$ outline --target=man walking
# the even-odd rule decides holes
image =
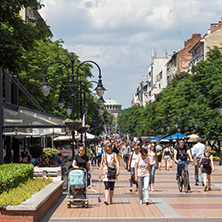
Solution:
[[[194,159],[196,155],[197,160],[195,164],[195,185],[198,186],[199,184],[199,178],[198,173],[199,169],[198,167],[202,154],[204,154],[205,150],[205,146],[202,142],[201,144],[201,139],[199,136],[196,140],[197,142],[198,143],[194,145],[192,149],[192,156]],[[203,178],[202,167],[203,167],[201,164],[201,177],[202,185],[204,186]]]
[[[124,160],[124,166],[126,170],[128,166],[129,156],[131,150],[130,149],[130,145],[129,147],[127,142],[125,142],[122,148],[121,153],[122,151],[122,156]]]

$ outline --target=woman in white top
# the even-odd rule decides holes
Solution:
[[[140,148],[136,145],[135,145],[132,152],[130,154],[128,164],[128,171],[132,172],[131,173],[131,177],[135,172],[135,163],[140,154],[139,149]],[[130,192],[132,192],[133,183],[130,179]],[[138,182],[136,185],[138,191]]]
[[[151,142],[150,147],[148,151],[148,156],[150,160],[151,173],[152,177],[152,182],[150,179],[149,186],[150,184],[149,189],[150,190],[153,192],[154,190],[155,174],[156,169],[158,169],[158,162],[156,148],[154,143],[152,143]]]
[[[139,191],[140,204],[144,203],[143,202],[143,192],[142,188],[144,187],[144,197],[146,205],[150,204],[149,203],[149,188],[148,190],[149,185],[149,181],[150,179],[152,180],[151,170],[150,166],[150,162],[147,154],[148,152],[148,150],[144,148],[142,148],[140,152],[141,154],[138,158],[135,163],[135,180],[138,181]]]
[[[105,200],[104,202],[107,206],[108,204],[108,196],[110,196],[110,204],[113,204],[113,200],[114,191],[115,179],[108,179],[107,176],[108,171],[108,167],[115,168],[116,168],[116,176],[118,176],[120,172],[119,169],[119,162],[118,157],[116,153],[112,152],[112,145],[113,144],[110,143],[106,144],[106,153],[102,155],[101,162],[99,170],[99,177],[100,179],[103,172],[103,179],[105,186]]]

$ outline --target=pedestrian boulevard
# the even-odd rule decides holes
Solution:
[[[53,222],[68,221],[75,221],[79,222],[90,221],[95,222],[100,221],[109,221],[107,222],[119,221],[123,222],[128,221],[136,221],[140,222],[145,221],[222,221],[222,167],[217,165],[216,166],[216,170],[212,175],[212,191],[204,192],[204,187],[201,185],[195,187],[194,174],[194,166],[190,165],[189,169],[191,189],[188,193],[178,191],[176,180],[176,166],[165,172],[164,168],[156,171],[155,184],[155,192],[149,192],[150,196],[150,203],[148,206],[144,204],[139,204],[138,194],[135,190],[135,185],[132,193],[129,190],[129,182],[130,174],[121,166],[121,173],[115,186],[114,203],[115,204],[106,206],[103,202],[104,200],[104,184],[101,183],[102,202],[98,203],[99,189],[98,170],[94,165],[92,168],[92,191],[88,191],[89,208],[84,208],[77,206],[72,206],[72,208],[68,208],[66,197],[67,193],[66,190],[60,199],[42,220],[42,222],[49,221]]]

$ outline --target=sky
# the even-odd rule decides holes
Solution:
[[[148,67],[151,62],[152,52],[156,51],[157,57],[166,57],[166,52],[170,55],[184,46],[184,41],[191,38],[193,33],[200,33],[202,36],[207,33],[211,23],[217,23],[221,21],[222,13],[222,0],[115,0],[41,0],[40,2],[45,5],[39,12],[43,18],[50,27],[53,36],[52,40],[62,39],[64,42],[63,47],[72,52],[76,53],[81,61],[91,60],[97,63],[101,69],[103,85],[107,90],[104,95],[104,99],[112,98],[122,105],[123,109],[130,107],[133,96],[136,92],[137,88],[148,72]],[[94,76],[91,80],[98,80],[98,71],[97,67],[93,66],[92,72]]]

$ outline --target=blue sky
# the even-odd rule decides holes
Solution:
[[[164,57],[166,50],[170,55],[174,51],[178,51],[184,44],[185,40],[191,38],[193,33],[199,33],[203,36],[210,27],[210,23],[216,23],[221,20],[222,12],[222,0],[216,0],[137,0],[40,0],[46,6],[40,10],[40,13],[50,27],[54,36],[53,40],[61,39],[65,42],[63,46],[71,52],[75,52],[81,61],[92,60],[99,64],[102,71],[102,75],[103,83],[107,91],[104,95],[104,99],[112,98],[122,105],[122,109],[130,107],[132,98],[136,90],[144,75],[147,75],[148,67],[151,61],[151,54],[154,49],[157,53],[157,57]],[[95,77],[89,80],[97,80],[98,72],[96,67],[91,70]]]

